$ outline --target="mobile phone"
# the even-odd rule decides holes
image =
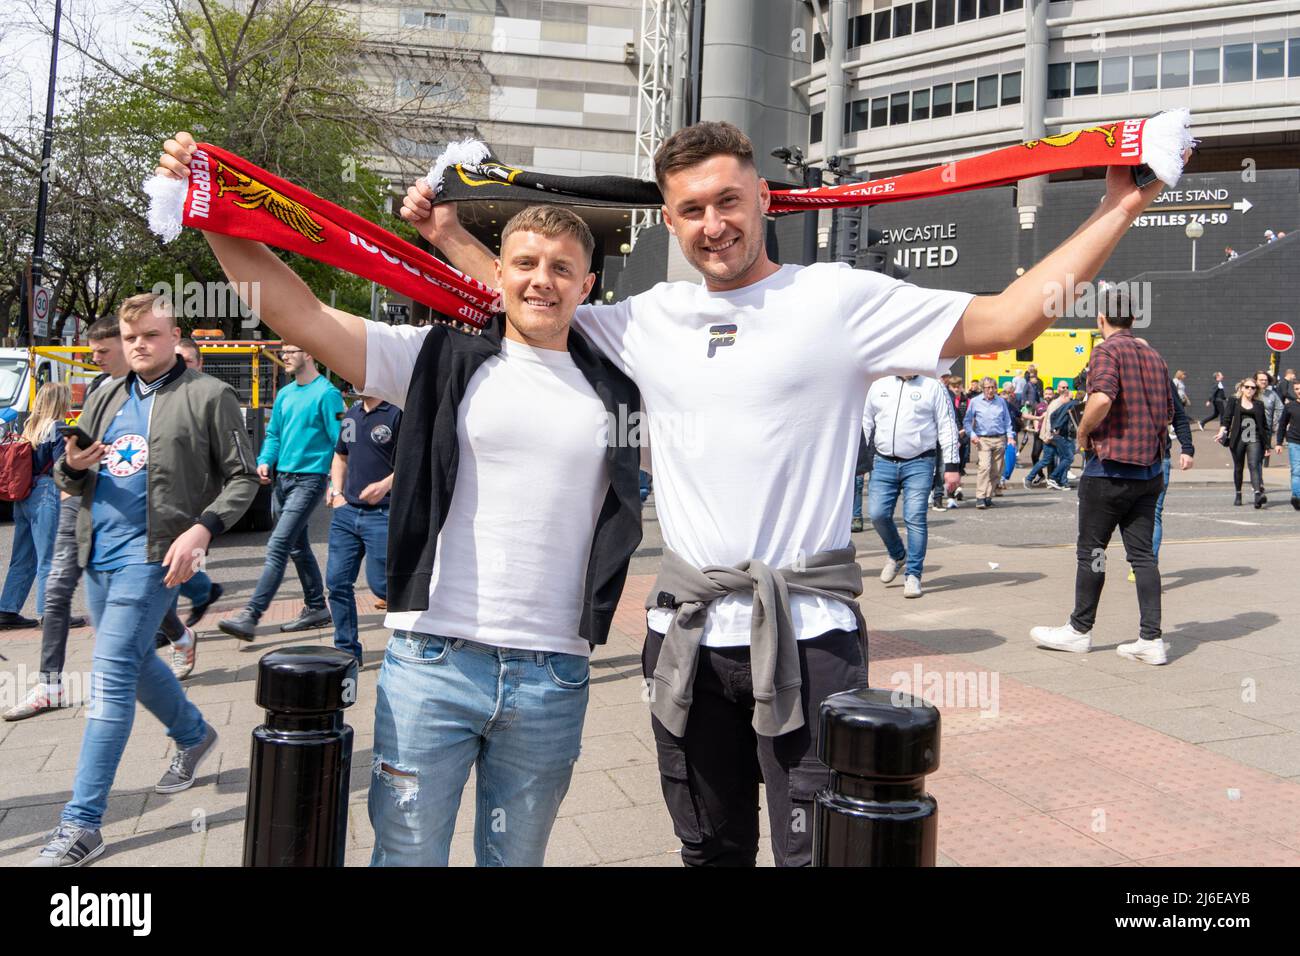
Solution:
[[[64,424],[57,426],[57,431],[60,436],[65,438],[69,436],[74,437],[77,447],[83,450],[87,449],[95,443],[95,439],[89,434],[83,430],[78,426]]]

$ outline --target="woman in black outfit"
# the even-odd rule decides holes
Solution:
[[[1271,436],[1268,430],[1265,407],[1257,398],[1257,385],[1253,379],[1245,379],[1238,385],[1235,398],[1226,405],[1217,441],[1225,444],[1231,451],[1234,464],[1235,505],[1242,505],[1241,488],[1244,464],[1249,463],[1251,482],[1254,489],[1254,508],[1259,509],[1267,501],[1262,484],[1262,464],[1265,450],[1271,447]]]

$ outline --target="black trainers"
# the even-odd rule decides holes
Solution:
[[[1290,500],[1292,506],[1294,510],[1300,511],[1300,496],[1292,495]]]
[[[279,629],[282,632],[293,632],[323,627],[330,624],[332,620],[331,616],[327,608],[304,608],[297,617],[281,625]]]
[[[47,843],[28,867],[72,867],[85,865],[103,853],[105,846],[99,829],[91,830],[72,823],[61,822],[50,835]]]
[[[205,735],[200,743],[192,747],[177,751],[169,768],[155,787],[155,792],[166,794],[186,790],[193,785],[199,765],[215,743],[218,738],[215,728],[205,722]]]
[[[211,587],[207,602],[200,604],[193,604],[190,613],[184,623],[186,627],[195,628],[210,608],[225,592],[222,586],[214,582]]]
[[[864,529],[864,522],[862,518],[852,518],[851,523],[851,531],[854,533],[862,532]]]
[[[27,618],[18,613],[5,611],[0,613],[0,629],[9,629],[32,628],[39,626],[39,622],[35,619]]]
[[[218,626],[220,631],[243,641],[250,642],[254,639],[258,618],[247,608],[230,617],[219,621]]]

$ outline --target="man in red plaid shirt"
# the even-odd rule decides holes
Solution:
[[[1167,364],[1151,346],[1132,334],[1133,316],[1123,289],[1109,286],[1098,296],[1108,314],[1097,316],[1103,341],[1092,353],[1087,383],[1088,398],[1078,430],[1078,443],[1087,461],[1078,487],[1079,503],[1075,608],[1068,623],[1059,627],[1034,627],[1030,635],[1042,647],[1085,654],[1091,647],[1091,633],[1105,579],[1106,549],[1117,526],[1136,579],[1140,616],[1139,639],[1117,646],[1119,655],[1153,665],[1166,664],[1168,647],[1161,635],[1161,580],[1152,545],[1156,505],[1164,484],[1163,461],[1173,409]]]

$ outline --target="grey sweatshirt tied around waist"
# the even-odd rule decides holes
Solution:
[[[793,567],[775,569],[756,559],[734,566],[709,566],[697,569],[671,550],[665,549],[660,571],[647,599],[646,609],[665,608],[676,612],[664,639],[653,678],[651,711],[673,736],[684,736],[692,698],[698,658],[709,603],[730,594],[752,592],[751,667],[755,705],[753,725],[759,735],[774,737],[798,729],[804,725],[801,672],[790,606],[790,593],[813,595],[842,602],[852,610],[865,648],[866,626],[856,599],[862,592],[862,571],[855,559],[854,545],[820,553]]]

